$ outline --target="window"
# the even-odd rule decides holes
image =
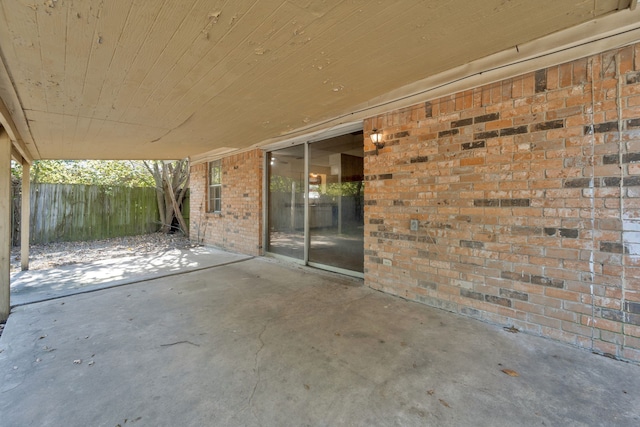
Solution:
[[[208,212],[221,212],[221,191],[222,187],[221,178],[222,178],[221,161],[217,160],[209,163],[208,184]]]

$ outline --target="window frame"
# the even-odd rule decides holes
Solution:
[[[216,160],[208,163],[207,174],[207,212],[212,213],[220,213],[222,208],[222,164],[221,160]]]

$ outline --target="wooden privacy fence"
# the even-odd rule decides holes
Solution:
[[[95,240],[123,236],[151,233],[159,230],[159,218],[155,188],[140,188],[97,186],[66,184],[32,184],[30,198],[31,208],[30,231],[30,244],[63,241]],[[19,221],[19,215],[14,215],[14,221]],[[14,237],[14,245],[18,239]]]

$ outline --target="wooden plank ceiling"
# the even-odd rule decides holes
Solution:
[[[386,1],[350,0],[156,0],[1,0],[0,5],[0,57],[7,72],[0,66],[0,94],[32,156],[37,159],[174,159],[227,147],[244,148],[281,134],[349,112],[354,107],[410,83],[503,50],[616,11],[620,0],[484,0],[480,1],[410,0]]]

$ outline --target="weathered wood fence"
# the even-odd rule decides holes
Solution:
[[[130,235],[136,235],[154,232],[159,229],[159,218],[155,188],[145,188],[115,187],[66,184],[32,184],[30,197],[31,209],[30,232],[30,244],[63,241],[95,240]],[[12,231],[20,228],[14,224],[21,218],[14,210]],[[20,238],[14,232],[13,243],[18,244]],[[14,198],[19,198],[19,191],[15,191]]]

